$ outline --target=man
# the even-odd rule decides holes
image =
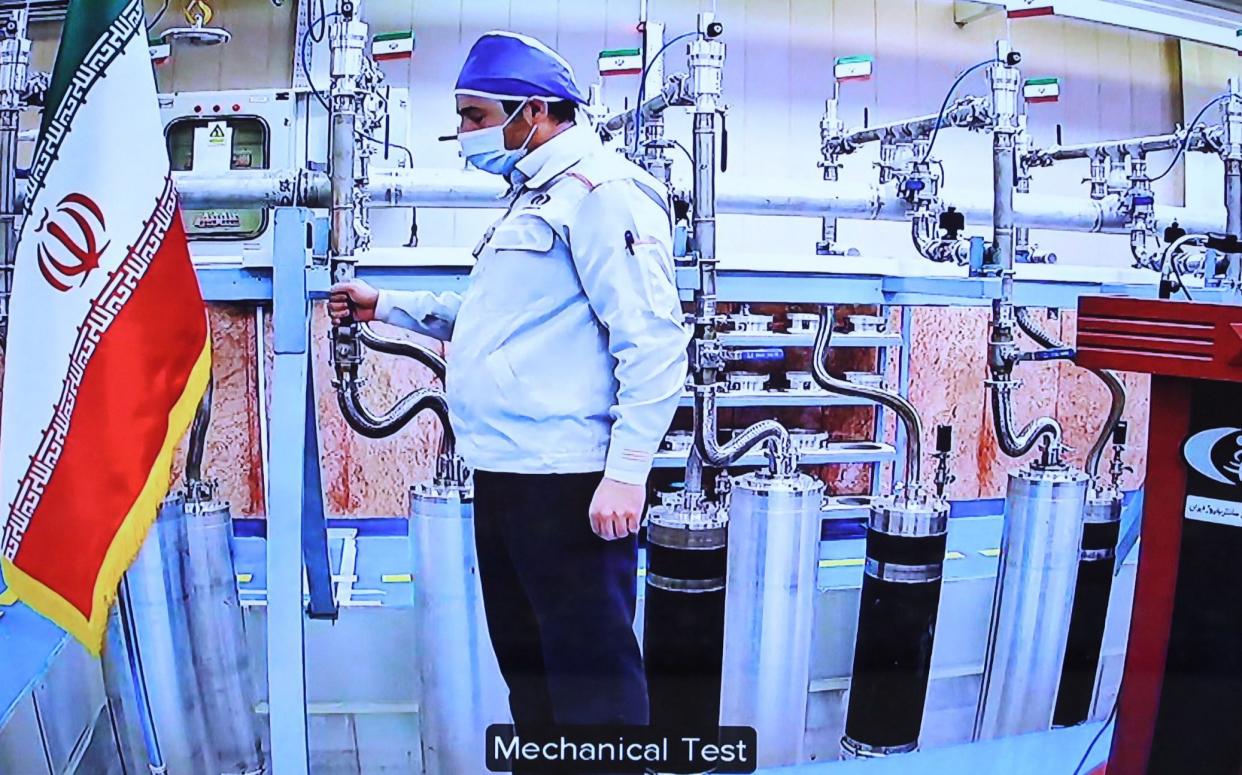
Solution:
[[[458,139],[470,164],[508,179],[512,201],[507,213],[488,230],[473,253],[477,259],[466,294],[378,291],[359,281],[334,286],[328,311],[335,320],[380,320],[452,342],[446,387],[459,450],[475,473],[475,538],[490,637],[510,693],[515,724],[647,724],[647,688],[634,630],[637,538],[650,466],[684,389],[687,337],[675,285],[667,195],[660,183],[600,143],[590,126],[578,122],[576,108],[584,102],[567,61],[535,39],[506,32],[490,32],[474,43],[456,84]]]

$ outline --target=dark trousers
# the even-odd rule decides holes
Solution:
[[[632,628],[636,601],[637,536],[607,542],[592,533],[588,508],[602,473],[538,475],[475,471],[474,521],[478,562],[490,639],[508,688],[511,712],[520,735],[522,726],[590,724],[648,724],[647,688],[639,646]]]

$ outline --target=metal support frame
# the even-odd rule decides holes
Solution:
[[[334,618],[337,606],[333,600],[324,519],[309,336],[308,268],[312,215],[305,209],[283,208],[275,210],[275,250],[272,283],[274,339],[274,368],[269,471],[271,486],[266,549],[268,589],[267,624],[268,691],[273,775],[305,775],[310,771],[307,729],[303,573],[310,589],[312,617]]]

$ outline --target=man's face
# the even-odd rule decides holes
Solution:
[[[508,117],[500,101],[481,97],[460,95],[456,97],[457,111],[460,118],[458,133],[474,131],[504,124]],[[541,110],[542,103],[533,101],[526,103],[515,117],[504,129],[505,147],[511,150],[519,148],[531,132],[532,122],[536,120],[535,114],[546,115],[546,110]]]

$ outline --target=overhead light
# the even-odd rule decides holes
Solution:
[[[208,26],[214,17],[214,11],[205,0],[189,0],[182,13],[190,26],[171,28],[163,32],[162,39],[165,43],[183,42],[198,46],[208,46],[226,43],[231,39],[231,35],[225,28]]]

